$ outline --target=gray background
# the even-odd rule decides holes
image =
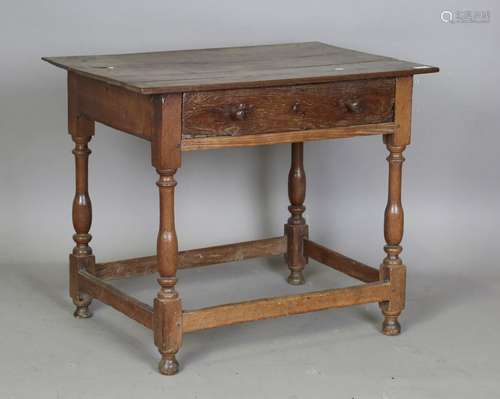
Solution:
[[[148,1],[4,1],[0,18],[0,174],[1,184],[0,231],[2,276],[0,280],[0,397],[22,398],[35,391],[40,397],[83,398],[138,397],[141,388],[152,397],[221,397],[223,386],[228,397],[296,398],[313,397],[379,398],[424,397],[496,397],[499,387],[498,308],[498,246],[500,162],[498,158],[498,69],[499,7],[497,1],[345,2],[323,1]],[[314,40],[441,67],[441,73],[416,77],[414,86],[413,139],[405,154],[403,203],[406,213],[403,257],[409,268],[408,309],[404,316],[405,335],[387,339],[376,332],[381,317],[375,305],[327,312],[188,335],[179,357],[185,370],[174,379],[162,378],[155,373],[157,355],[149,333],[110,309],[96,304],[96,317],[84,322],[71,319],[72,306],[67,296],[67,255],[72,247],[71,205],[73,193],[72,143],[66,131],[66,73],[39,60],[41,56],[117,53],[305,41]],[[185,153],[177,179],[176,207],[177,229],[181,249],[267,237],[279,234],[288,215],[287,182],[290,146]],[[375,266],[384,257],[382,228],[387,176],[386,151],[379,137],[309,143],[304,147],[307,182],[306,215],[312,239]],[[98,124],[91,146],[90,186],[94,215],[92,247],[100,261],[154,254],[158,212],[157,193],[148,143]],[[306,287],[292,289],[282,282],[287,270],[279,260],[261,260],[180,273],[179,289],[186,306],[194,307],[228,301],[351,284],[349,280],[312,262]],[[440,21],[441,10],[489,10],[493,19],[487,24],[446,24]],[[123,284],[130,293],[150,302],[157,289],[154,276]]]

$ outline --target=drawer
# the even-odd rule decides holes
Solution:
[[[395,83],[394,79],[374,79],[359,81],[351,81],[269,88],[225,90],[187,93],[183,94],[183,137],[235,136],[279,132],[301,131],[313,129],[326,129],[336,127],[389,122],[393,121],[394,107]]]

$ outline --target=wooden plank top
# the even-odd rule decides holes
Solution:
[[[438,68],[337,47],[318,42],[307,42],[257,46],[157,52],[113,55],[54,57],[44,57],[43,60],[70,71],[144,94],[153,94],[215,90],[220,89],[277,86],[382,77],[391,77],[406,76],[423,73],[437,72]]]

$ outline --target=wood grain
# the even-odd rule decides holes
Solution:
[[[181,166],[181,126],[182,100],[180,94],[170,94],[162,96],[155,96],[153,99],[153,114],[152,116],[153,122],[151,142],[151,158],[152,164],[158,171],[175,170]]]
[[[79,289],[90,296],[112,307],[146,327],[152,330],[152,320],[153,310],[150,305],[145,304],[138,300],[127,295],[111,285],[104,282],[86,271],[80,271],[78,274]]]
[[[272,88],[227,90],[187,93],[183,97],[183,138],[203,136],[233,136],[290,131],[304,131],[346,126],[389,122],[393,121],[394,91],[395,83],[394,79],[375,79],[366,81],[354,81]]]
[[[94,122],[89,120],[82,115],[78,116],[72,113],[74,109],[74,102],[69,109],[68,118],[68,124],[71,136],[75,144],[73,151],[75,162],[75,193],[73,198],[72,211],[72,218],[74,230],[73,240],[75,243],[70,259],[70,265],[69,269],[70,279],[70,295],[76,308],[74,314],[75,318],[88,318],[92,316],[89,308],[92,298],[79,289],[78,272],[86,269],[95,270],[95,259],[92,249],[89,244],[92,238],[90,231],[92,220],[92,207],[88,187],[89,174],[88,173],[88,163],[91,152],[88,146],[94,132]]]
[[[396,81],[395,100],[396,98],[395,107],[394,118],[396,125],[395,135],[386,137],[385,136],[386,144],[399,145],[406,145],[410,144],[411,138],[411,124],[412,102],[413,77],[406,77],[402,78],[398,78]]]
[[[345,274],[364,282],[374,282],[379,280],[379,270],[352,259],[325,247],[310,240],[306,239],[304,241],[304,254],[321,263]]]
[[[303,215],[305,208],[304,204],[306,191],[306,176],[304,168],[304,143],[300,142],[291,144],[291,163],[288,178],[288,195],[290,204],[288,208],[290,215],[284,227],[284,232],[287,237],[287,245],[286,260],[290,273],[286,281],[292,285],[301,285],[305,283],[303,272],[308,258],[304,256],[303,245],[304,239],[308,237],[308,226]]]
[[[286,250],[286,237],[277,237],[273,238],[244,242],[183,251],[179,252],[177,269],[181,269],[213,265],[229,262],[233,262],[265,256],[275,256],[284,254]],[[156,272],[158,268],[156,256],[150,256],[137,258],[96,264],[96,276],[102,279],[109,279],[124,278],[144,275]]]
[[[320,291],[303,294],[261,299],[231,304],[222,305],[183,312],[183,330],[188,332],[252,321],[287,316],[309,312],[369,303],[387,300],[390,295],[390,283],[377,282],[359,286]]]
[[[381,266],[380,271],[382,280],[390,283],[391,287],[390,297],[385,301],[379,303],[380,308],[384,316],[384,320],[382,326],[382,333],[389,336],[399,335],[401,331],[401,326],[398,319],[405,307],[406,295],[406,266],[402,264],[397,264],[385,262]]]
[[[159,175],[157,183],[159,189],[160,215],[159,229],[157,239],[157,257],[160,289],[154,301],[153,321],[154,341],[161,355],[159,370],[162,374],[171,375],[178,373],[179,365],[175,356],[182,343],[182,305],[180,297],[175,287],[177,281],[176,274],[177,268],[178,242],[175,228],[174,205],[174,197],[175,187],[177,183],[174,177],[176,169],[157,170]],[[167,153],[161,152],[153,162],[159,165],[166,165],[171,162],[176,162],[164,158]],[[164,139],[164,135],[170,134],[169,129],[165,129],[159,139],[160,142],[170,143]]]
[[[75,192],[72,207],[72,219],[75,232],[73,239],[76,245],[73,250],[73,255],[83,257],[92,255],[92,250],[89,243],[93,237],[89,233],[92,222],[92,207],[88,187],[88,161],[91,151],[88,146],[91,136],[82,136],[72,135],[75,145],[73,151],[75,162]]]
[[[156,96],[153,101],[153,126],[151,146],[151,160],[159,176],[157,184],[159,191],[159,228],[157,238],[158,281],[160,288],[154,301],[153,312],[153,322],[154,342],[162,356],[158,367],[161,374],[172,375],[178,373],[179,367],[176,355],[182,343],[182,303],[179,295],[175,288],[178,256],[178,243],[175,225],[174,198],[176,184],[175,174],[181,163],[181,152],[180,148],[181,134],[180,124],[181,118],[181,98],[179,94],[167,94],[169,95]]]
[[[389,168],[388,189],[388,197],[384,215],[384,235],[387,245],[392,246],[399,246],[403,237],[404,225],[404,212],[402,204],[402,167],[404,160],[403,154],[405,146],[386,145],[389,152],[387,159]],[[397,252],[396,257],[400,254]]]
[[[152,113],[152,107],[151,98],[101,81],[69,72],[68,75],[68,99],[70,106],[70,121],[83,117],[91,121],[96,121],[121,131],[129,133],[147,140],[151,138],[152,121],[151,117]],[[70,123],[70,131],[72,130]]]
[[[386,77],[408,76],[423,73],[437,72],[438,68],[337,47],[317,42],[307,42],[257,46],[220,48],[216,49],[189,50],[113,55],[54,57],[43,57],[44,60],[62,68],[143,94],[156,94],[252,87],[264,87]]]
[[[349,138],[359,136],[384,135],[391,135],[394,131],[395,126],[393,122],[377,124],[341,127],[329,129],[312,130],[303,132],[287,132],[240,136],[212,137],[188,139],[183,139],[181,143],[182,151],[190,151],[240,147],[250,147],[262,145],[284,144],[288,143],[312,141],[331,139]]]
[[[405,149],[405,145],[396,145],[390,144],[392,140],[387,140],[387,148],[390,152],[387,158],[389,165],[388,197],[384,215],[384,235],[386,242],[384,249],[386,255],[380,268],[381,279],[388,280],[394,279],[393,284],[393,297],[388,301],[379,304],[384,315],[384,319],[382,331],[386,335],[399,335],[401,328],[398,318],[404,307],[405,283],[406,268],[403,264],[400,255],[402,248],[400,244],[403,238],[404,226],[404,214],[401,197],[402,181],[402,166],[404,161],[403,152]]]

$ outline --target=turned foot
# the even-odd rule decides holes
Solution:
[[[384,335],[391,336],[399,335],[401,331],[401,326],[398,320],[398,315],[385,315],[384,321],[382,325],[382,331]]]
[[[89,306],[92,300],[90,297],[85,298],[81,297],[79,297],[73,300],[73,301],[76,306],[76,309],[73,314],[75,318],[84,319],[89,318],[93,315],[92,314],[89,309]]]
[[[159,363],[159,370],[161,374],[168,375],[174,375],[178,373],[179,369],[179,364],[177,360],[176,359],[175,354],[163,354],[161,359]]]
[[[291,271],[290,275],[288,276],[287,281],[290,285],[302,285],[305,283],[305,279],[302,271]]]

